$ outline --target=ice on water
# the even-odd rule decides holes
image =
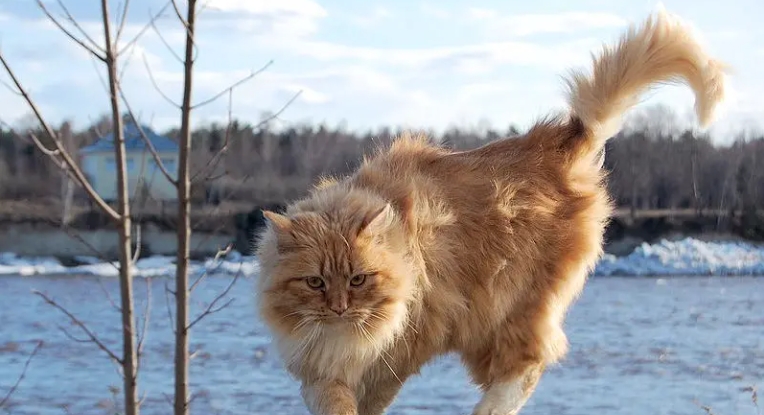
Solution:
[[[617,257],[609,254],[604,256],[594,271],[594,276],[663,276],[680,275],[684,276],[705,275],[764,275],[764,246],[746,242],[728,241],[707,242],[689,237],[677,241],[662,240],[653,244],[644,243],[627,256]],[[74,259],[82,265],[65,267],[56,258],[44,257],[20,257],[12,253],[0,253],[0,275],[34,275],[59,274],[107,276],[117,276],[117,264],[104,262],[92,257],[78,257]],[[226,275],[232,275],[240,272],[242,276],[253,276],[259,271],[255,257],[242,255],[235,251],[219,259],[209,258],[203,261],[191,261],[191,272],[207,272]],[[172,276],[175,271],[175,258],[170,256],[150,256],[137,261],[134,267],[134,275],[140,277]]]

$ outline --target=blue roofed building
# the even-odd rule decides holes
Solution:
[[[126,148],[126,165],[130,198],[133,199],[138,195],[160,201],[172,201],[177,199],[176,189],[171,182],[167,180],[159,169],[151,152],[135,123],[125,123],[123,128]],[[81,148],[79,152],[83,171],[98,194],[106,201],[117,201],[117,183],[116,164],[114,150],[114,134],[110,133],[99,139],[91,145]],[[148,126],[140,125],[143,131],[152,144],[160,158],[162,163],[174,180],[177,174],[178,162],[178,144],[169,138],[155,133]]]

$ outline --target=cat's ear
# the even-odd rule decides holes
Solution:
[[[263,210],[262,213],[266,220],[272,225],[273,229],[279,233],[284,234],[288,234],[292,229],[292,221],[287,217],[283,215],[267,210]]]
[[[293,244],[295,239],[293,230],[294,228],[294,223],[291,219],[284,215],[269,211],[263,210],[263,215],[275,233],[277,249],[281,253],[288,251]]]
[[[384,206],[376,210],[371,211],[366,215],[362,221],[358,231],[358,235],[365,234],[370,234],[372,235],[382,233],[386,228],[392,224],[395,218],[395,213],[392,207],[388,202]]]

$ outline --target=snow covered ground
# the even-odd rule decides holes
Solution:
[[[679,275],[683,276],[706,275],[764,275],[764,246],[741,242],[708,242],[690,238],[675,241],[663,240],[652,245],[645,243],[640,246],[628,256],[620,257],[605,254],[593,274],[599,276],[664,276]],[[0,253],[0,275],[59,275],[63,274],[80,275],[117,276],[116,264],[102,262],[95,258],[87,257],[76,258],[82,265],[65,267],[57,259],[44,257],[35,258],[19,257],[12,253]],[[192,273],[200,273],[206,271],[210,273],[231,275],[241,272],[242,276],[253,276],[259,271],[255,258],[241,255],[235,252],[220,260],[193,261],[191,269]],[[136,261],[135,275],[145,277],[170,276],[174,274],[174,257],[162,256],[153,256]]]

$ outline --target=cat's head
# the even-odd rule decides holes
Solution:
[[[407,304],[412,294],[414,277],[407,256],[407,249],[398,215],[390,204],[365,192],[353,191],[344,192],[336,190],[321,191],[312,197],[290,207],[284,215],[266,211],[267,227],[261,235],[257,252],[261,266],[259,293],[260,312],[266,322],[279,337],[300,341],[310,335],[349,336],[378,345],[391,340],[403,329],[406,320]]]

